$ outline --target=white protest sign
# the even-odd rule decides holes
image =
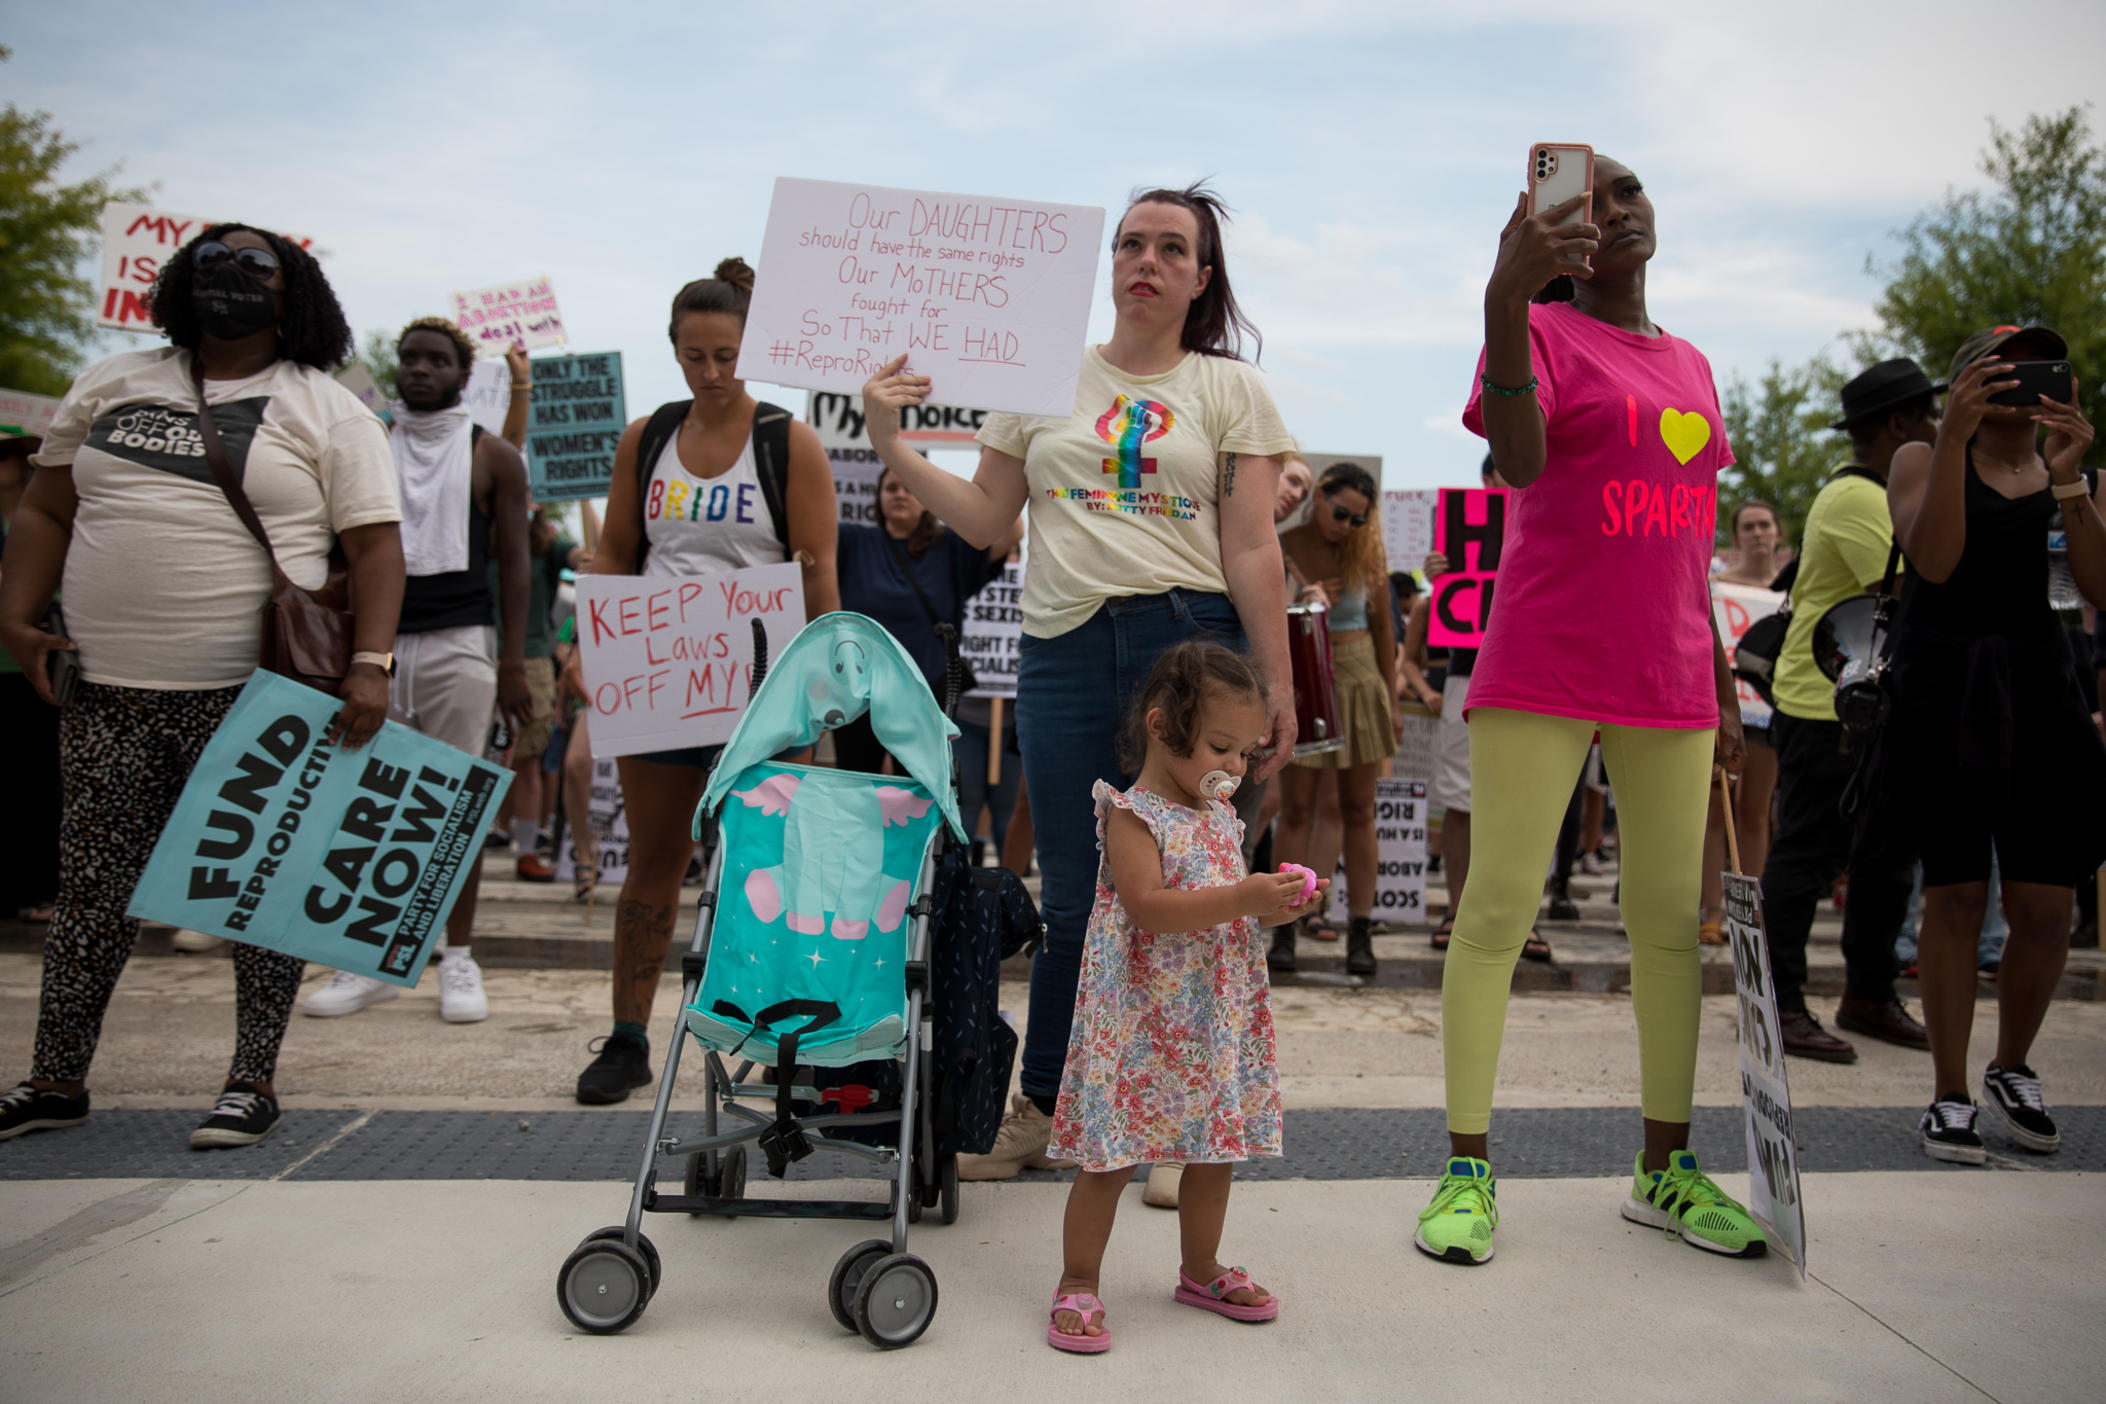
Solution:
[[[462,404],[468,408],[472,421],[487,433],[501,436],[511,397],[508,365],[501,359],[480,359],[474,364],[467,384],[462,388]]]
[[[566,336],[562,316],[548,278],[544,275],[534,279],[453,293],[454,320],[484,354],[500,357],[516,343],[522,342],[529,349],[564,343]]]
[[[1778,611],[1787,599],[1784,594],[1754,586],[1735,584],[1714,579],[1710,584],[1715,619],[1730,667],[1734,661],[1739,641],[1753,623]],[[1768,727],[1772,721],[1772,708],[1746,680],[1737,680],[1741,720],[1745,727]]]
[[[827,453],[835,482],[841,521],[877,525],[876,483],[884,465],[866,437],[861,394],[814,391],[809,398],[807,418]],[[988,412],[947,406],[908,406],[902,413],[901,441],[919,450],[974,450],[976,435]]]
[[[209,225],[228,221],[172,213],[142,205],[111,202],[102,208],[103,261],[98,290],[95,321],[99,326],[136,331],[158,331],[150,315],[149,290],[163,262]],[[314,253],[312,239],[273,230],[296,245]]]
[[[600,847],[596,882],[608,891],[625,880],[630,839],[615,758],[595,754],[588,801],[588,821]],[[579,845],[586,840],[574,824],[568,826],[554,866],[556,882],[573,883],[578,873]]]
[[[1786,1070],[1763,922],[1760,884],[1756,878],[1727,873],[1723,877],[1728,939],[1733,958],[1739,1022],[1739,1047],[1750,1180],[1749,1210],[1806,1273],[1805,1234],[1802,1189]]]
[[[1424,894],[1426,875],[1426,783],[1420,780],[1380,778],[1376,780],[1376,824],[1378,867],[1371,914],[1374,919],[1396,924],[1422,921],[1425,914]],[[1348,920],[1348,897],[1344,866],[1340,863],[1328,895],[1327,916],[1332,922],[1341,924]]]
[[[754,299],[749,310],[737,370],[743,379],[855,394],[882,364],[903,353],[917,372],[933,377],[935,397],[945,404],[1063,416],[1072,413],[1105,216],[1104,209],[786,178],[775,181]]]
[[[770,657],[777,656],[805,624],[801,566],[787,563],[688,578],[587,575],[577,581],[578,636],[593,719],[590,733],[596,758],[720,744],[729,739],[747,705],[751,684],[752,620],[763,622]]]
[[[967,603],[960,640],[961,657],[979,683],[967,696],[1012,699],[1016,696],[1022,628],[1021,594],[1022,563],[1012,562]]]
[[[385,423],[392,422],[392,409],[386,395],[368,368],[361,362],[353,361],[334,373],[334,378],[354,395],[370,410]]]
[[[0,435],[10,435],[18,430],[26,436],[41,436],[53,423],[61,401],[57,398],[18,390],[0,388]]]
[[[1393,490],[1382,493],[1381,513],[1386,553],[1392,571],[1417,572],[1428,554],[1433,550],[1434,520],[1439,494],[1437,489],[1424,490]]]
[[[1390,768],[1397,778],[1425,781],[1430,787],[1436,768],[1440,719],[1414,700],[1402,706],[1399,746]]]

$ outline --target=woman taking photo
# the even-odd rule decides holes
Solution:
[[[1778,757],[1767,726],[1748,725],[1743,727],[1747,749],[1742,771],[1733,783],[1734,817],[1743,873],[1761,875],[1770,847],[1772,808],[1778,781]],[[1775,507],[1753,498],[1735,507],[1729,528],[1737,551],[1735,564],[1713,575],[1715,582],[1769,591],[1782,566],[1777,557],[1783,540]],[[1721,807],[1713,803],[1707,811],[1699,934],[1700,944],[1724,945],[1723,873],[1728,856]]]
[[[1486,1139],[1512,970],[1535,913],[1574,780],[1597,731],[1622,820],[1621,908],[1631,947],[1633,1008],[1638,1022],[1644,1138],[1622,1214],[1716,1253],[1752,1257],[1767,1248],[1758,1226],[1702,1172],[1688,1147],[1701,993],[1698,945],[1688,914],[1697,905],[1703,826],[1714,761],[1737,770],[1742,750],[1735,686],[1712,622],[1707,580],[1714,540],[1716,475],[1732,458],[1708,361],[1649,318],[1645,269],[1655,250],[1654,209],[1631,170],[1605,157],[1596,160],[1591,220],[1560,224],[1587,196],[1530,216],[1525,195],[1506,225],[1485,297],[1486,344],[1463,422],[1486,437],[1510,493],[1497,606],[1470,681],[1467,709],[1474,848],[1442,981],[1443,1039],[1451,1160],[1413,1241],[1432,1257],[1469,1265],[1490,1260],[1498,1210]],[[1605,622],[1610,634],[1571,627],[1580,616]],[[1605,597],[1618,606],[1608,617],[1592,606]]]
[[[1396,642],[1375,482],[1363,467],[1340,462],[1325,470],[1317,486],[1310,520],[1282,536],[1282,549],[1295,576],[1320,588],[1328,605],[1330,649],[1344,748],[1297,760],[1280,773],[1282,804],[1274,851],[1278,863],[1306,864],[1317,807],[1318,781],[1327,770],[1336,774],[1349,902],[1346,970],[1356,976],[1376,974],[1370,927],[1377,872],[1375,785],[1378,770],[1397,750],[1391,709],[1396,673]],[[1293,970],[1296,927],[1276,928],[1269,963],[1274,971]]]
[[[741,259],[721,261],[713,278],[688,283],[674,298],[668,335],[692,397],[675,423],[663,422],[662,438],[643,443],[655,416],[632,421],[617,448],[604,525],[592,563],[592,573],[669,578],[694,577],[795,560],[801,564],[807,619],[838,609],[835,569],[837,507],[830,467],[813,429],[755,401],[735,371],[755,274]],[[690,826],[719,747],[695,747],[617,758],[630,836],[629,864],[617,907],[613,964],[613,1029],[577,1082],[576,1099],[585,1104],[617,1103],[651,1080],[647,1024],[669,945],[682,882],[694,852]],[[773,463],[764,443],[781,444],[786,426],[786,463]]]
[[[1233,297],[1222,251],[1220,201],[1203,187],[1144,192],[1125,211],[1112,242],[1113,335],[1083,353],[1073,414],[1064,418],[991,414],[979,436],[984,452],[973,480],[952,477],[899,441],[898,411],[929,399],[933,385],[895,359],[865,386],[865,404],[871,445],[931,510],[971,543],[991,547],[1030,504],[1017,722],[1041,865],[1046,942],[1034,961],[1019,1096],[990,1156],[960,1157],[961,1177],[997,1180],[1043,1164],[1069,1040],[1083,941],[1096,888],[1098,857],[1092,788],[1100,779],[1122,789],[1133,783],[1118,759],[1119,722],[1159,654],[1176,642],[1202,637],[1250,652],[1269,688],[1264,775],[1289,758],[1294,737],[1282,565],[1273,518],[1279,457],[1294,447],[1260,374],[1237,353],[1250,328]],[[1155,465],[1146,490],[1111,486],[1107,461],[1138,474],[1142,440]],[[1191,510],[1172,516],[1154,503],[1172,495],[1190,500]]]
[[[1999,405],[1990,398],[2018,387],[2014,364],[2068,358],[2064,338],[2046,327],[2001,327],[1972,336],[1957,354],[1934,444],[1907,443],[1894,454],[1887,492],[1898,544],[1908,564],[1892,657],[1894,696],[1907,699],[1887,721],[1882,818],[1910,837],[1921,860],[1924,903],[1917,962],[1933,1065],[1934,1097],[1918,1124],[1926,1152],[1935,1159],[1980,1165],[1987,1156],[1965,1078],[1976,991],[1977,940],[1986,914],[1992,854],[1999,867],[2008,933],[1997,978],[1997,1053],[1983,1076],[1984,1100],[2004,1136],[2022,1150],[2045,1154],[2059,1149],[2060,1135],[2027,1059],[2067,961],[2074,885],[2106,860],[2106,750],[2091,722],[2060,620],[2049,604],[2048,536],[2060,514],[2071,573],[2084,599],[2106,605],[2106,538],[2097,504],[2095,476],[2080,467],[2095,433],[2075,403],[2038,395],[2035,405]]]
[[[340,541],[351,570],[355,651],[332,736],[350,748],[364,745],[387,719],[388,663],[404,588],[396,471],[381,422],[327,372],[351,355],[352,335],[318,263],[287,239],[240,224],[212,225],[163,265],[152,292],[152,316],[173,345],[110,357],[76,379],[34,461],[38,467],[12,524],[0,586],[0,637],[44,700],[51,701],[50,654],[78,652],[79,682],[62,718],[60,769],[68,801],[60,833],[61,881],[44,957],[41,1005],[30,1079],[0,1098],[0,1137],[83,1123],[90,1112],[86,1081],[108,1000],[133,948],[139,922],[126,914],[134,888],[204,746],[258,665],[261,610],[273,587],[270,559],[232,509],[200,447],[200,392],[285,574],[307,589],[322,585],[332,547]],[[190,1136],[194,1148],[252,1145],[278,1124],[274,1066],[305,965],[299,958],[235,942],[236,1049],[217,1108]],[[67,640],[38,626],[62,581]]]

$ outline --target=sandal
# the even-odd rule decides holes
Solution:
[[[597,884],[597,872],[594,866],[579,866],[574,871],[574,886],[572,900],[574,904],[583,905],[589,901]]]
[[[1100,1299],[1089,1293],[1055,1294],[1050,1311],[1055,1315],[1063,1311],[1072,1312],[1081,1317],[1086,1331],[1094,1312],[1101,1333],[1093,1336],[1062,1331],[1056,1323],[1049,1321],[1046,1338],[1049,1345],[1064,1352],[1081,1354],[1100,1353],[1109,1349],[1111,1342],[1109,1330],[1103,1324],[1105,1309]]]
[[[1175,1302],[1209,1311],[1239,1322],[1260,1323],[1272,1321],[1279,1315],[1280,1303],[1278,1297],[1268,1295],[1268,1300],[1260,1305],[1246,1305],[1226,1301],[1228,1292],[1257,1287],[1248,1273],[1241,1267],[1233,1267],[1203,1287],[1180,1268],[1179,1284],[1174,1293]]]
[[[1523,958],[1542,963],[1547,963],[1553,960],[1553,953],[1549,944],[1539,933],[1532,929],[1523,945],[1521,953]]]
[[[1443,919],[1431,934],[1431,944],[1433,949],[1443,951],[1448,949],[1454,926],[1453,917]]]
[[[1722,946],[1727,944],[1722,928],[1724,913],[1720,908],[1706,908],[1699,926],[1698,937],[1700,946]],[[1720,919],[1713,919],[1707,914],[1717,911]]]
[[[1303,931],[1310,939],[1326,942],[1336,942],[1341,940],[1341,932],[1326,919],[1310,916],[1303,920]]]

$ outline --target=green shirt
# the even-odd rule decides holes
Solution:
[[[545,555],[529,556],[530,605],[525,635],[524,657],[531,659],[552,657],[549,622],[561,574],[578,543],[558,536]],[[501,630],[502,618],[502,595],[497,561],[493,558],[490,565],[491,584],[495,610]]]
[[[1812,637],[1817,622],[1828,609],[1850,596],[1879,588],[1894,538],[1883,485],[1854,473],[1831,480],[1818,494],[1804,528],[1798,574],[1790,595],[1792,611],[1787,635],[1774,670],[1773,697],[1777,710],[1801,720],[1835,720],[1834,684],[1821,673],[1813,658]]]

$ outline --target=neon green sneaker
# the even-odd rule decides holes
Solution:
[[[1670,1169],[1663,1173],[1646,1173],[1642,1150],[1635,1161],[1633,1191],[1621,1211],[1625,1220],[1664,1230],[1693,1247],[1728,1256],[1757,1258],[1767,1252],[1766,1237],[1750,1215],[1699,1169],[1696,1153],[1685,1150],[1673,1153]]]
[[[1492,1235],[1499,1221],[1495,1180],[1486,1161],[1463,1157],[1450,1158],[1431,1204],[1421,1213],[1413,1245],[1431,1257],[1465,1265],[1481,1265],[1493,1257]]]

